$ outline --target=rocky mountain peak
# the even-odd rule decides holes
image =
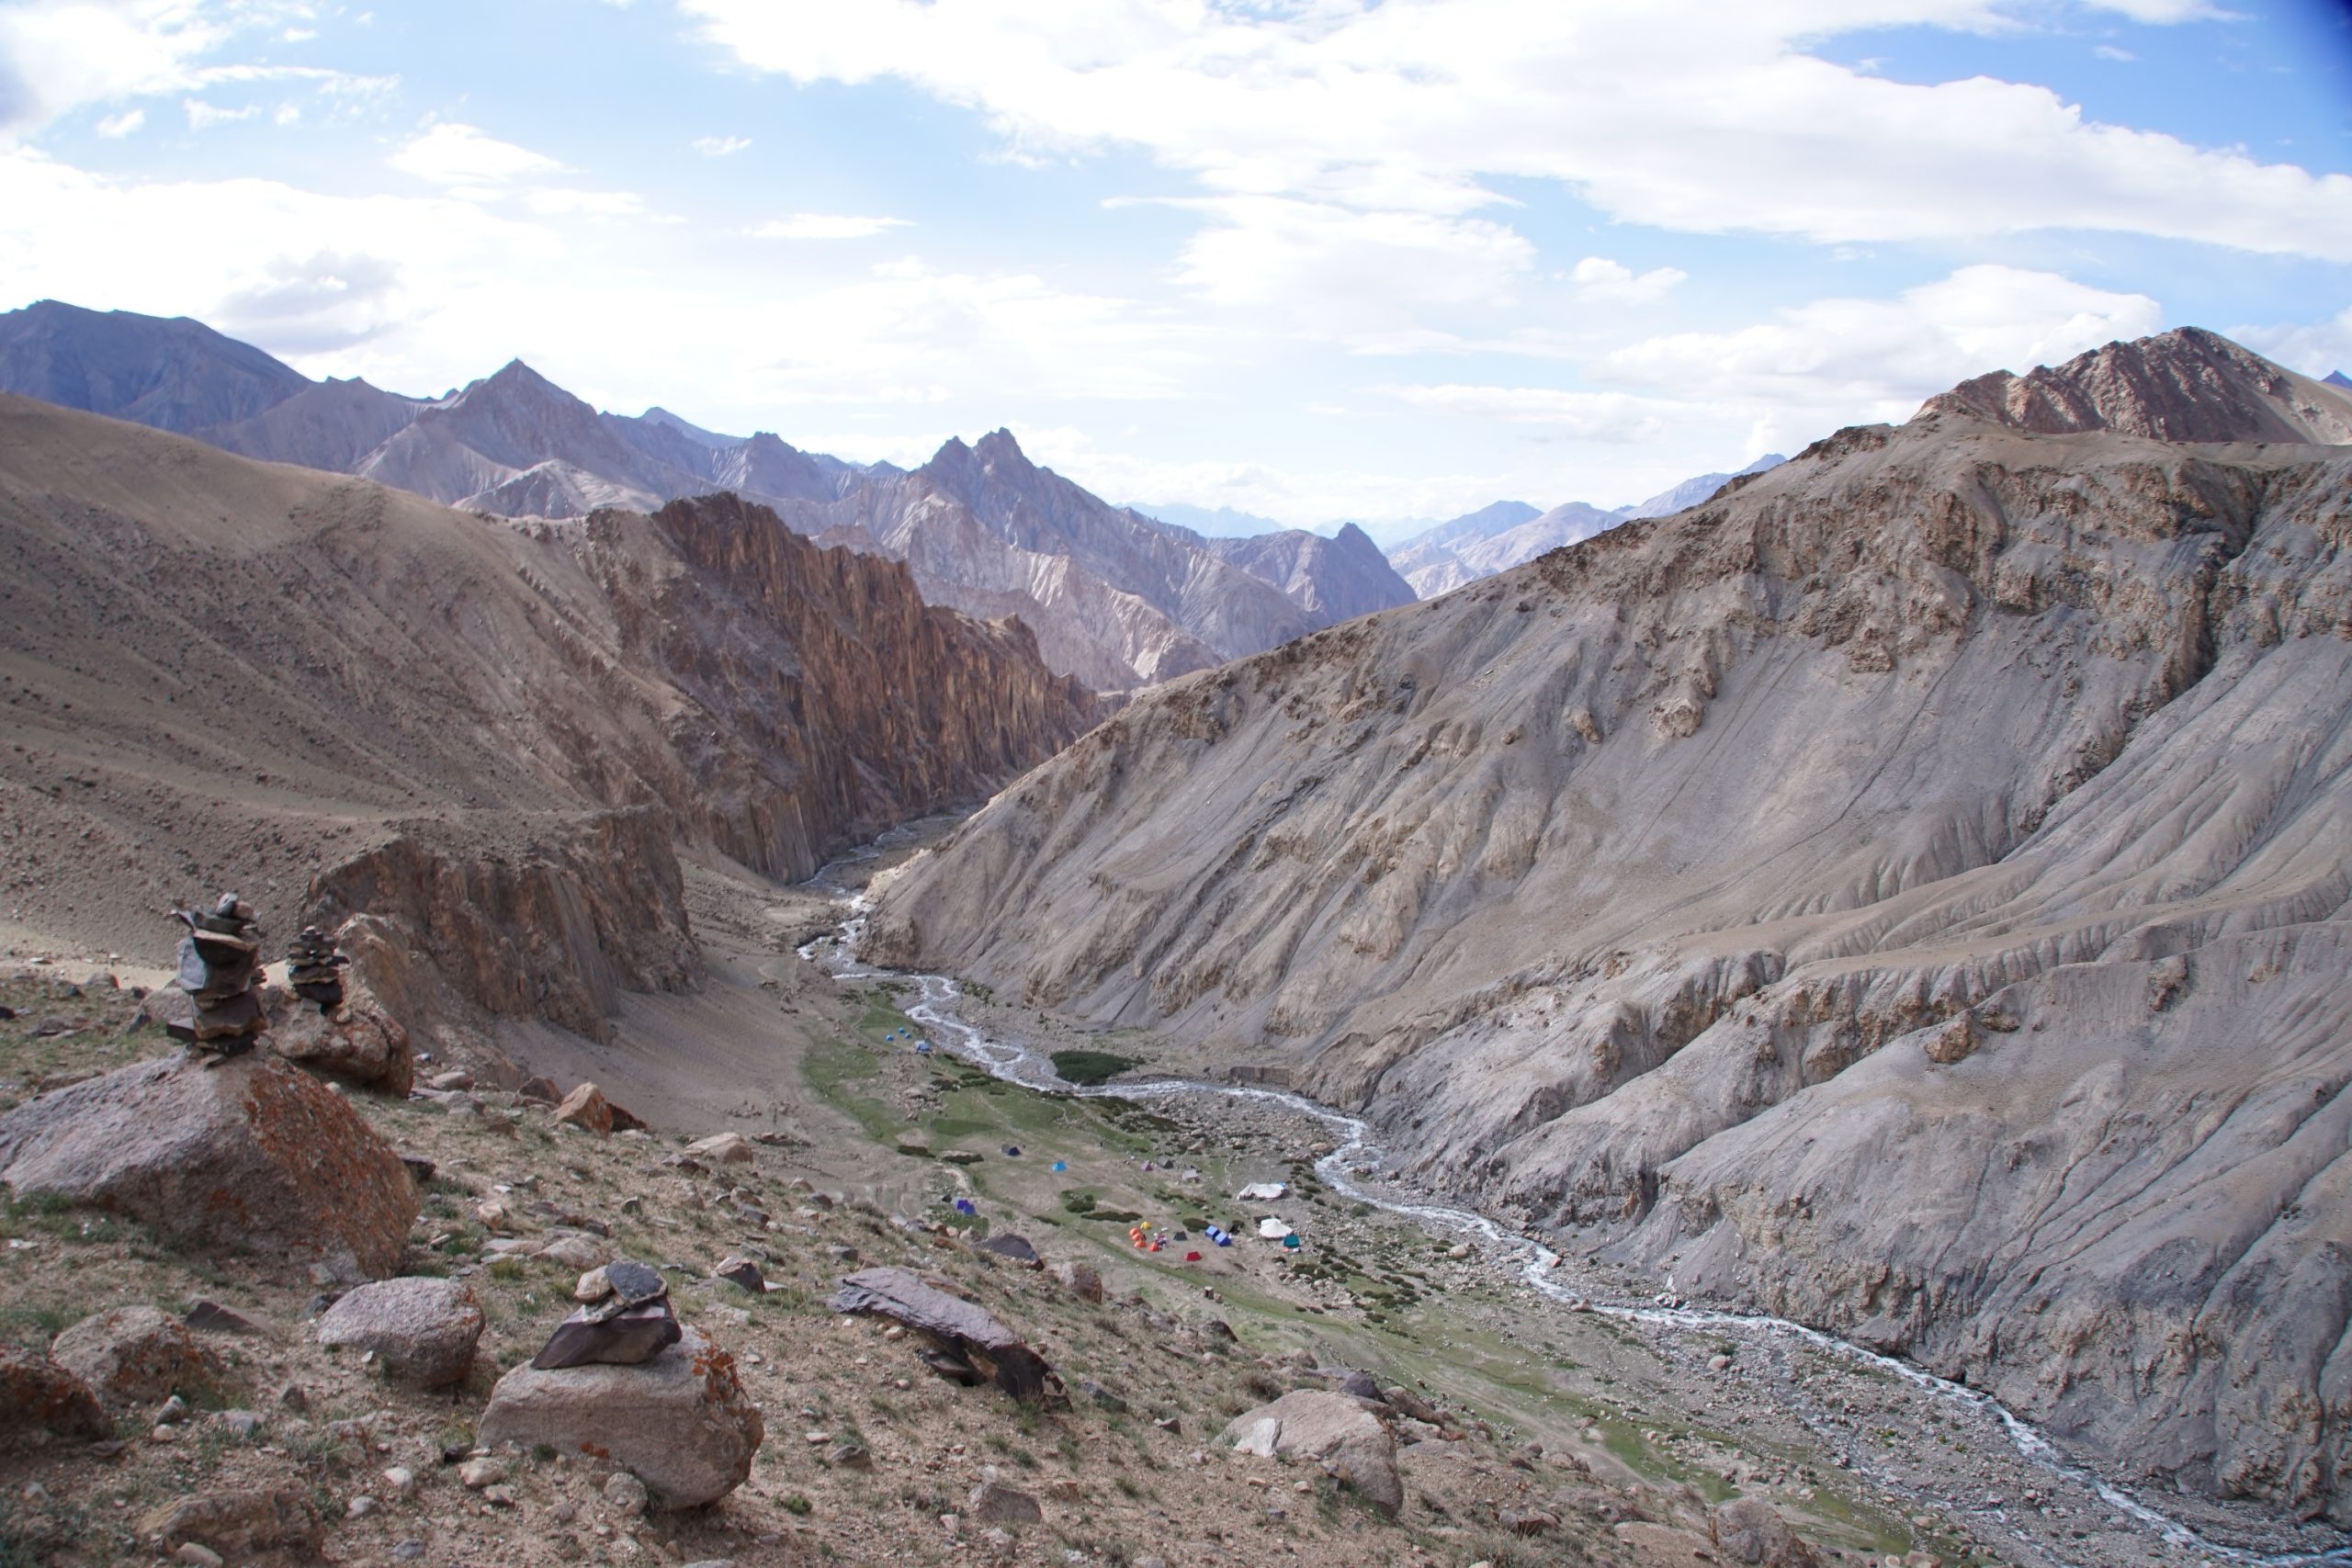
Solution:
[[[2185,327],[2130,343],[2114,342],[2053,367],[2038,367],[2022,378],[2004,369],[1973,378],[1923,404],[1918,419],[1971,416],[2042,435],[2107,431],[2174,442],[2300,442],[2335,445],[2352,442],[2352,394],[2292,372],[2209,330]]]

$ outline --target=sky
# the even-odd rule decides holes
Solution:
[[[1900,419],[1955,381],[2188,323],[2214,328],[2307,373],[2352,367],[2352,16],[2318,0],[0,0],[0,310],[42,299],[198,319],[319,375],[437,396],[518,357],[603,409],[661,405],[703,425],[863,460],[922,461],[945,438],[1011,427],[1030,455],[1112,500],[1231,508],[1304,527],[1360,519],[1382,537],[1501,499],[1613,506],[1860,422]]]

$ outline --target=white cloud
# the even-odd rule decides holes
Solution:
[[[1383,389],[1419,408],[1472,417],[1541,427],[1566,438],[1614,442],[1648,441],[1662,434],[1672,418],[1690,412],[1683,404],[1615,392],[1594,392],[1546,388],[1520,388],[1448,384],[1430,386],[1396,386]]]
[[[1746,405],[1789,422],[1813,412],[1822,423],[1907,418],[1924,397],[1998,367],[2023,371],[2117,339],[2147,335],[2164,326],[2162,307],[2149,296],[2100,290],[2055,274],[1990,265],[1971,265],[1890,299],[1827,299],[1781,311],[1776,319],[1731,333],[1686,333],[1656,336],[1599,357],[1591,370],[1600,378],[1724,405]]]
[[[2352,375],[2352,308],[2337,315],[2316,322],[2240,326],[2227,334],[2280,364],[2308,375],[2323,378],[2338,369]]]
[[[99,119],[96,127],[97,134],[107,139],[119,139],[129,136],[142,127],[145,120],[144,110],[134,108]]]
[[[764,222],[747,231],[752,237],[763,239],[831,241],[867,238],[893,229],[908,227],[908,220],[897,218],[804,212]]]
[[[1657,301],[1689,275],[1668,265],[1636,275],[1632,269],[1608,257],[1589,256],[1579,261],[1568,275],[1580,300],[1648,303]]]
[[[189,128],[193,130],[201,131],[220,124],[238,122],[253,118],[259,113],[258,106],[249,104],[232,108],[216,106],[199,99],[188,98],[182,102]]]
[[[525,205],[533,212],[544,216],[579,214],[598,218],[627,218],[649,215],[643,197],[634,193],[551,187],[532,190],[524,197]]]
[[[407,142],[388,160],[392,167],[434,184],[450,187],[476,188],[500,186],[524,176],[559,171],[561,166],[556,160],[520,146],[491,137],[470,125],[447,121],[435,124]]]
[[[1819,38],[1923,24],[1984,30],[2012,25],[2032,7],[2013,0],[1630,0],[1531,6],[1519,0],[1313,0],[1273,6],[1230,0],[840,0],[824,7],[780,9],[764,0],[681,0],[708,37],[751,66],[805,81],[900,77],[941,99],[984,111],[1012,148],[1033,157],[1135,144],[1218,196],[1338,204],[1354,210],[1450,218],[1494,204],[1496,177],[1554,179],[1614,219],[1693,231],[1786,233],[1825,243],[1980,238],[2049,228],[2105,230],[2225,244],[2244,250],[2352,260],[2352,180],[2094,119],[2045,87],[1979,78],[1928,85],[1875,78],[1805,52]],[[2109,7],[2143,22],[2179,22],[2212,13],[2198,0],[2112,0]]]
[[[726,157],[748,149],[752,144],[749,137],[730,136],[705,136],[696,139],[690,143],[692,149],[702,155],[712,158]]]
[[[2114,45],[2101,44],[2095,47],[2093,51],[2095,57],[2110,62],[2135,62],[2139,57],[2131,51]]]

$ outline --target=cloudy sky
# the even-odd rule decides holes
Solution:
[[[0,0],[0,309],[41,298],[201,319],[316,374],[436,394],[519,356],[603,408],[668,407],[701,423],[859,458],[922,459],[944,437],[1011,426],[1033,454],[1113,499],[1229,506],[1301,525],[1446,516],[1501,498],[1614,504],[1861,420],[1898,419],[1951,382],[2188,322],[2218,328],[2312,373],[2352,363],[2352,29],[2319,0]]]

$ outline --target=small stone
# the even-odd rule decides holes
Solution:
[[[605,1266],[600,1266],[580,1275],[572,1294],[572,1300],[582,1303],[595,1303],[615,1293]]]
[[[494,1506],[514,1506],[516,1495],[509,1486],[500,1483],[484,1488],[481,1495],[485,1502]]]
[[[174,1561],[188,1565],[192,1568],[224,1568],[224,1559],[218,1553],[198,1542],[187,1541],[181,1544],[173,1554]]]
[[[263,1424],[263,1417],[256,1412],[241,1409],[232,1409],[220,1412],[213,1417],[219,1424],[239,1440],[250,1440],[258,1433]]]
[[[487,1459],[473,1459],[460,1467],[458,1477],[462,1484],[469,1490],[481,1490],[503,1479],[505,1470],[497,1461]]]
[[[831,1448],[826,1456],[827,1463],[835,1467],[860,1470],[870,1470],[872,1463],[870,1454],[863,1446],[853,1442],[844,1442]]]
[[[646,1512],[650,1499],[647,1488],[638,1477],[625,1470],[615,1472],[605,1483],[603,1494],[608,1503],[626,1515],[638,1516]]]
[[[354,1496],[347,1502],[345,1511],[347,1517],[356,1518],[363,1517],[376,1511],[379,1506],[377,1499],[368,1494],[361,1494]]]
[[[1089,1264],[1072,1260],[1057,1265],[1052,1271],[1055,1279],[1066,1289],[1081,1300],[1091,1303],[1101,1303],[1104,1298],[1104,1287],[1100,1274]]]
[[[714,1271],[715,1277],[727,1280],[748,1292],[763,1294],[766,1288],[763,1274],[757,1264],[740,1255],[731,1255],[720,1261]]]
[[[158,1410],[155,1418],[156,1425],[176,1425],[187,1421],[190,1412],[189,1407],[184,1398],[175,1393]]]
[[[277,1394],[277,1403],[281,1408],[297,1413],[308,1412],[309,1407],[309,1398],[306,1389],[300,1383],[288,1383]]]
[[[1015,1523],[1031,1524],[1043,1522],[1042,1509],[1036,1499],[1030,1495],[995,1482],[983,1482],[969,1493],[965,1516],[984,1522],[998,1524]]]
[[[413,1472],[404,1466],[394,1466],[382,1471],[382,1478],[388,1490],[394,1495],[404,1498],[413,1494],[416,1484]]]
[[[723,1165],[749,1165],[756,1163],[756,1150],[750,1141],[739,1134],[729,1132],[706,1137],[689,1145],[685,1153],[713,1164]]]
[[[391,1549],[391,1556],[397,1561],[411,1562],[421,1559],[425,1553],[426,1548],[422,1540],[411,1539],[401,1541]]]
[[[222,1333],[247,1336],[262,1336],[267,1331],[258,1323],[238,1312],[209,1300],[199,1299],[191,1303],[183,1319],[185,1325],[199,1332]]]
[[[428,1087],[436,1090],[448,1091],[470,1090],[474,1086],[474,1080],[470,1073],[463,1069],[452,1069],[434,1076],[427,1080]]]

